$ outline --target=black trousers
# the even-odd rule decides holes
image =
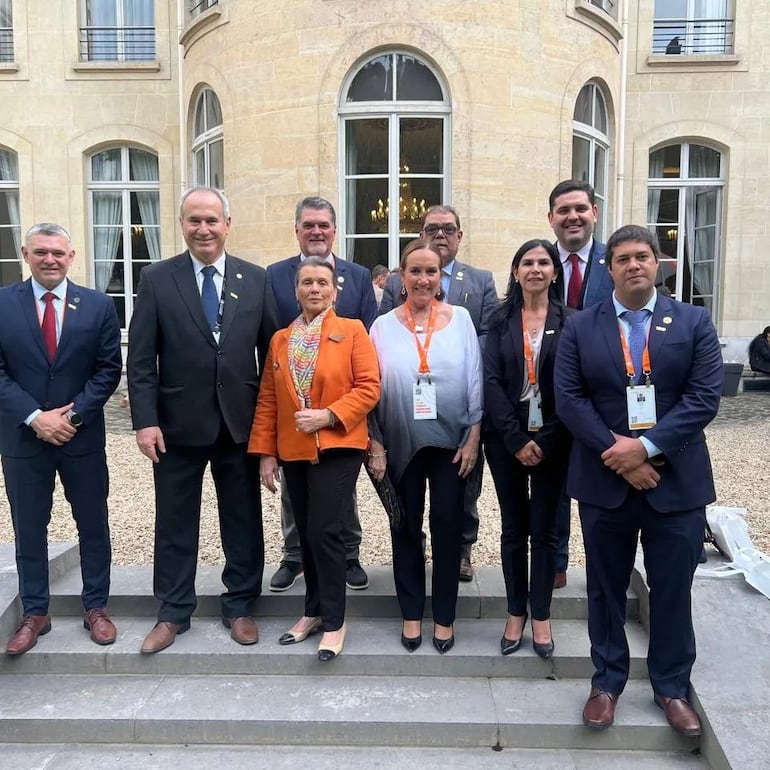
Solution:
[[[323,631],[336,631],[343,625],[345,613],[347,556],[343,535],[346,518],[363,459],[363,451],[355,449],[331,449],[321,453],[318,464],[305,461],[287,462],[283,464],[283,472],[299,536],[306,586],[304,614],[309,617],[322,617]]]
[[[47,528],[51,518],[52,498],[57,471],[78,530],[83,588],[81,596],[85,610],[105,607],[109,596],[111,553],[107,506],[108,488],[108,474],[104,450],[77,456],[65,454],[58,447],[46,444],[43,452],[31,458],[2,457],[2,465],[15,535],[15,550],[20,592],[24,614],[46,615],[49,608],[49,585]]]
[[[556,572],[567,572],[569,561],[569,543],[571,527],[571,499],[566,493],[566,481],[557,508],[557,516],[556,523],[558,544],[557,551]]]
[[[446,627],[454,623],[459,579],[458,563],[460,559],[464,496],[466,481],[458,475],[459,464],[451,463],[457,449],[427,447],[418,451],[409,463],[396,487],[405,507],[406,520],[400,532],[391,531],[394,575],[397,597],[404,620],[419,620],[423,618],[426,594],[425,562],[422,535],[426,480],[430,488],[429,520],[433,562],[432,585],[432,611],[435,622]]]
[[[461,556],[470,559],[473,545],[478,541],[479,519],[477,502],[481,492],[484,467],[484,459],[481,442],[477,461],[467,479],[464,500],[464,508],[461,541]]]
[[[200,514],[203,475],[209,462],[216,490],[221,540],[225,558],[222,580],[226,590],[221,596],[221,616],[231,618],[253,614],[253,601],[260,595],[264,563],[264,549],[258,459],[247,454],[246,444],[235,444],[224,425],[215,444],[201,447],[167,445],[158,463],[153,465],[156,497],[156,516],[154,562],[154,593],[161,603],[157,619],[178,623],[187,622],[197,606],[195,587],[199,544]]]
[[[665,697],[688,697],[690,685],[690,674],[696,654],[691,612],[691,592],[692,580],[703,545],[703,533],[706,521],[704,508],[672,513],[659,513],[648,505],[644,494],[633,491],[620,508],[610,510],[580,503],[580,512],[586,556],[588,604],[588,627],[594,668],[593,686],[612,693],[622,693],[627,680],[629,668],[629,650],[625,633],[627,591],[640,536],[650,594],[650,637],[647,660],[650,682],[655,692]]]
[[[501,555],[509,614],[517,616],[524,615],[529,601],[532,617],[537,620],[547,620],[550,616],[550,609],[557,554],[556,518],[567,469],[568,458],[565,454],[547,458],[532,468],[525,467],[507,451],[501,438],[495,433],[486,436],[485,448],[501,511]],[[531,558],[528,570],[528,545]]]

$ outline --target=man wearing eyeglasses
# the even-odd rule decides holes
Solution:
[[[424,216],[420,236],[439,250],[441,261],[441,287],[444,301],[465,308],[471,316],[480,342],[483,346],[491,312],[499,303],[492,273],[461,262],[456,258],[463,235],[458,214],[451,206],[437,205],[430,207]],[[468,480],[466,491],[461,557],[459,567],[461,580],[467,582],[473,579],[471,556],[472,547],[477,539],[479,524],[477,506],[483,472],[482,452]],[[388,277],[379,311],[381,316],[404,302],[402,280],[397,272]]]

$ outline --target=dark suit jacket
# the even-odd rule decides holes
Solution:
[[[499,303],[493,277],[490,271],[473,267],[456,260],[446,301],[450,304],[464,307],[469,312],[478,336],[483,337],[487,332],[490,315]],[[400,274],[394,273],[388,276],[378,314],[383,315],[403,303],[404,298],[401,294],[402,282]]]
[[[526,370],[521,313],[518,308],[500,324],[493,323],[487,333],[484,355],[484,383],[485,429],[497,433],[512,456],[531,440],[526,424],[521,424],[516,415]],[[570,444],[570,435],[557,416],[553,374],[557,348],[561,331],[567,317],[576,311],[552,302],[548,308],[537,374],[544,425],[533,437],[547,457],[562,451],[566,454]]]
[[[45,347],[31,283],[27,280],[0,290],[0,454],[12,457],[32,457],[50,445],[40,441],[24,421],[35,410],[48,410],[74,402],[74,410],[82,416],[84,422],[71,440],[60,447],[61,452],[72,455],[82,455],[103,449],[105,445],[104,405],[119,383],[122,367],[119,325],[112,300],[105,294],[68,282],[65,309],[56,358],[50,363]]]
[[[235,443],[245,443],[248,438],[256,402],[259,382],[258,366],[263,367],[270,339],[277,327],[274,302],[265,269],[226,254],[223,318],[219,345],[208,328],[190,256],[187,252],[143,268],[130,328],[127,367],[130,403],[134,430],[158,425],[168,443],[184,446],[206,446],[215,443],[223,419]]]
[[[335,257],[335,270],[337,286],[337,296],[335,304],[335,311],[338,316],[360,320],[368,330],[377,316],[377,305],[372,285],[370,272],[361,265]],[[285,328],[300,314],[300,308],[296,299],[295,282],[297,268],[300,263],[300,255],[269,265],[267,269],[278,313],[278,328]]]
[[[614,284],[606,262],[606,245],[594,240],[586,267],[577,308],[581,310],[595,304],[611,296],[614,289]],[[565,298],[564,279],[564,272],[560,270],[557,279],[557,286],[560,297]]]
[[[661,512],[690,510],[714,501],[715,495],[711,467],[703,430],[717,413],[723,384],[721,351],[715,329],[705,309],[675,301],[658,293],[650,329],[649,346],[652,370],[651,379],[656,388],[657,424],[643,434],[663,451],[664,465],[658,468],[661,477],[657,487],[644,493],[650,506]],[[627,378],[613,302],[609,299],[570,317],[563,330],[556,361],[555,384],[558,415],[573,435],[567,491],[571,497],[598,507],[618,508],[632,488],[623,478],[604,466],[600,454],[614,443],[610,431],[629,436],[626,395]]]

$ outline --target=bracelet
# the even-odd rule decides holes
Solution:
[[[386,456],[387,452],[388,451],[384,449],[382,453],[375,453],[369,452],[368,455],[371,458],[381,458]]]
[[[327,412],[329,420],[329,427],[334,427],[337,421],[337,419],[331,409],[327,408]]]

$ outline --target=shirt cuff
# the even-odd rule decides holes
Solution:
[[[658,455],[662,453],[662,450],[649,440],[643,436],[638,438],[646,450],[648,459]]]
[[[30,426],[32,421],[40,414],[43,412],[39,409],[35,409],[24,421],[24,423],[28,426]]]

